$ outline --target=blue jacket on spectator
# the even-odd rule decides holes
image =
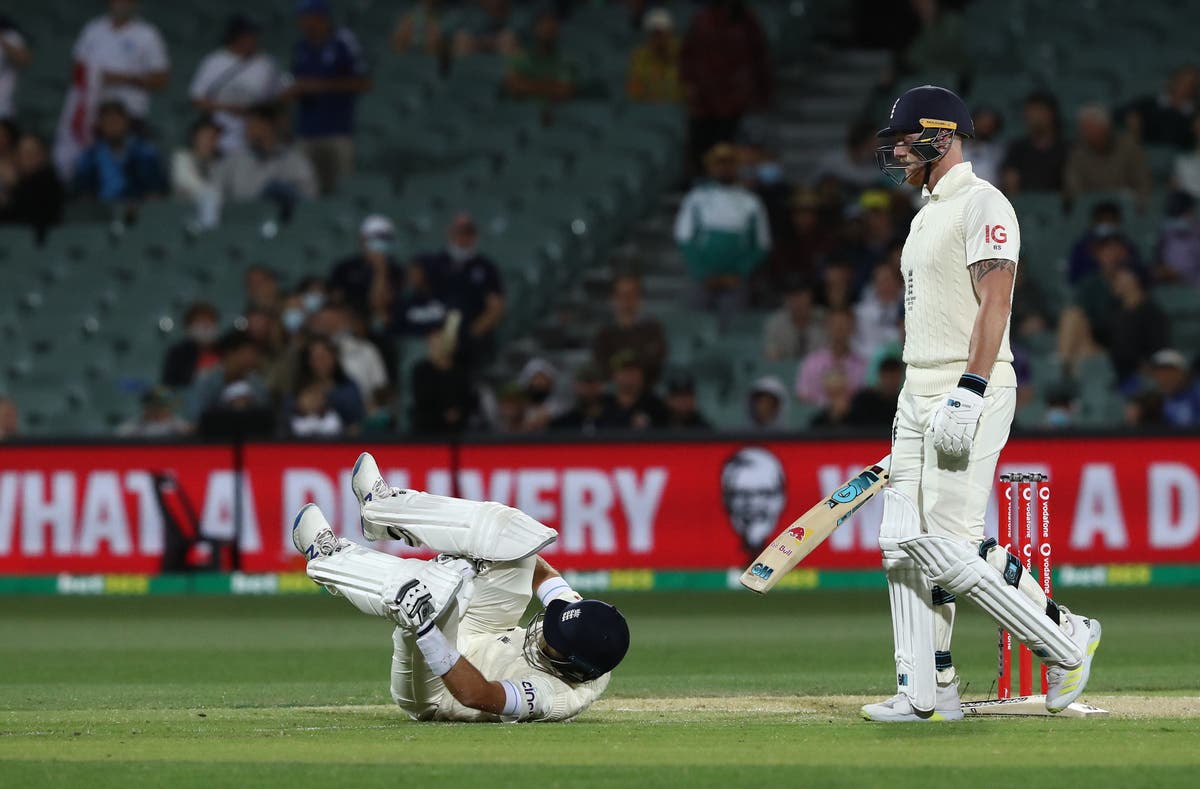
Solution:
[[[112,202],[140,199],[153,194],[165,194],[167,190],[167,179],[158,151],[154,145],[137,137],[129,137],[121,150],[116,151],[103,141],[96,142],[82,154],[76,168],[73,186],[77,193],[92,195],[104,202]]]
[[[335,33],[318,46],[303,39],[296,44],[292,64],[292,73],[296,79],[331,79],[363,77],[369,73],[363,50],[356,36],[348,28],[338,28]],[[297,116],[296,133],[303,138],[349,135],[353,130],[353,116],[357,95],[348,91],[301,94],[297,100]]]

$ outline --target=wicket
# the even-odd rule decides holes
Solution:
[[[1003,486],[1004,514],[1000,545],[1021,560],[1026,572],[1035,574],[1045,594],[1050,598],[1052,593],[1051,570],[1052,545],[1050,540],[1049,513],[1050,491],[1046,475],[1039,473],[1019,473],[1001,474],[1000,481]],[[1018,693],[1014,693],[1012,656],[1014,640],[1011,634],[1001,628],[999,634],[998,696],[1003,700],[1018,695],[1023,697],[1033,694],[1032,655],[1027,647],[1018,644]],[[1047,689],[1044,665],[1041,669],[1041,694]]]

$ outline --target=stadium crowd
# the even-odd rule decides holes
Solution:
[[[595,434],[613,430],[711,430],[711,417],[701,412],[696,374],[671,363],[673,337],[646,304],[638,270],[613,273],[610,318],[586,342],[588,361],[569,371],[537,356],[505,376],[496,363],[508,303],[504,279],[469,212],[451,219],[444,246],[402,260],[396,253],[396,217],[375,214],[362,218],[356,248],[329,263],[327,276],[294,281],[284,272],[256,265],[245,272],[243,313],[223,316],[214,305],[198,300],[181,316],[184,335],[163,358],[160,380],[142,394],[140,413],[118,429],[125,436],[241,434],[315,436],[407,431],[427,437],[485,430],[500,434]],[[748,312],[762,315],[760,357],[792,372],[736,382],[745,402],[744,430],[791,429],[790,410],[803,407],[813,428],[887,426],[903,379],[904,285],[899,270],[900,249],[919,196],[892,188],[875,164],[877,118],[863,118],[848,127],[843,147],[825,154],[810,172],[788,172],[768,123],[757,122],[777,97],[767,40],[750,6],[738,0],[703,1],[682,31],[668,10],[640,0],[616,0],[645,37],[629,54],[626,100],[677,105],[689,122],[689,177],[672,232],[690,282],[690,306],[714,313],[723,326]],[[218,226],[226,205],[269,200],[286,222],[297,203],[334,193],[355,168],[355,103],[375,86],[367,54],[327,0],[296,3],[297,41],[286,65],[260,49],[261,26],[249,15],[229,18],[224,39],[189,78],[195,119],[176,150],[148,122],[149,107],[171,78],[169,44],[133,0],[109,0],[107,12],[85,25],[71,54],[40,51],[21,34],[20,20],[0,19],[0,222],[28,225],[42,240],[79,205],[99,206],[118,223],[135,223],[144,201],[175,200],[194,205],[193,234]],[[1200,382],[1153,292],[1162,285],[1200,290],[1200,71],[1187,64],[1164,78],[1163,91],[1117,108],[1087,104],[1068,122],[1050,90],[1031,92],[1018,119],[983,104],[974,108],[976,135],[964,148],[976,171],[1017,199],[1030,194],[1054,195],[1064,212],[1098,194],[1129,198],[1093,201],[1088,229],[1061,245],[1072,295],[1057,305],[1035,276],[1020,268],[1012,329],[1025,393],[1033,390],[1027,341],[1053,334],[1057,373],[1043,397],[1048,407],[1033,427],[1069,428],[1087,387],[1116,386],[1126,400],[1126,425],[1200,425]],[[389,42],[394,52],[419,52],[445,65],[464,55],[493,54],[502,89],[510,101],[569,102],[588,91],[587,74],[560,42],[560,26],[571,24],[571,3],[426,2],[403,9]],[[963,63],[955,4],[918,0],[895,7],[894,72],[883,77],[879,95],[890,95],[918,62]],[[59,57],[74,74],[53,139],[25,127],[15,110],[21,70],[34,57]],[[1130,236],[1128,211],[1149,212],[1155,190],[1170,192],[1154,244]],[[1154,183],[1144,146],[1174,147],[1170,183]],[[422,338],[426,356],[400,381],[395,344]],[[17,403],[0,397],[0,439],[18,432]]]

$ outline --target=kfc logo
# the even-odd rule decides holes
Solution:
[[[989,225],[985,227],[985,243],[990,243],[994,242],[998,244],[1003,244],[1007,242],[1007,235],[1006,228],[1001,225],[993,226]]]

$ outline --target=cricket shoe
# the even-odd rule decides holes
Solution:
[[[963,719],[964,715],[961,708],[957,681],[944,686],[939,685],[935,699],[935,709],[928,715],[924,716],[917,714],[906,695],[899,693],[887,700],[882,702],[864,705],[859,713],[866,720],[880,722],[958,721]]]
[[[316,504],[310,503],[303,506],[295,518],[292,530],[292,540],[296,549],[310,561],[319,557],[333,555],[342,549],[344,543],[336,537],[327,521]]]
[[[1081,664],[1071,669],[1060,665],[1046,667],[1047,689],[1045,706],[1050,713],[1059,713],[1080,697],[1089,679],[1092,661],[1101,639],[1101,626],[1099,621],[1071,613],[1066,607],[1059,605],[1063,629],[1078,647],[1082,656]]]
[[[361,508],[368,503],[400,495],[404,490],[389,486],[382,476],[375,460],[370,453],[364,452],[359,457],[354,466],[352,476],[352,488]],[[373,541],[385,539],[399,540],[413,544],[405,535],[390,528],[380,527],[370,523],[364,518],[360,516],[361,531],[367,539]]]

